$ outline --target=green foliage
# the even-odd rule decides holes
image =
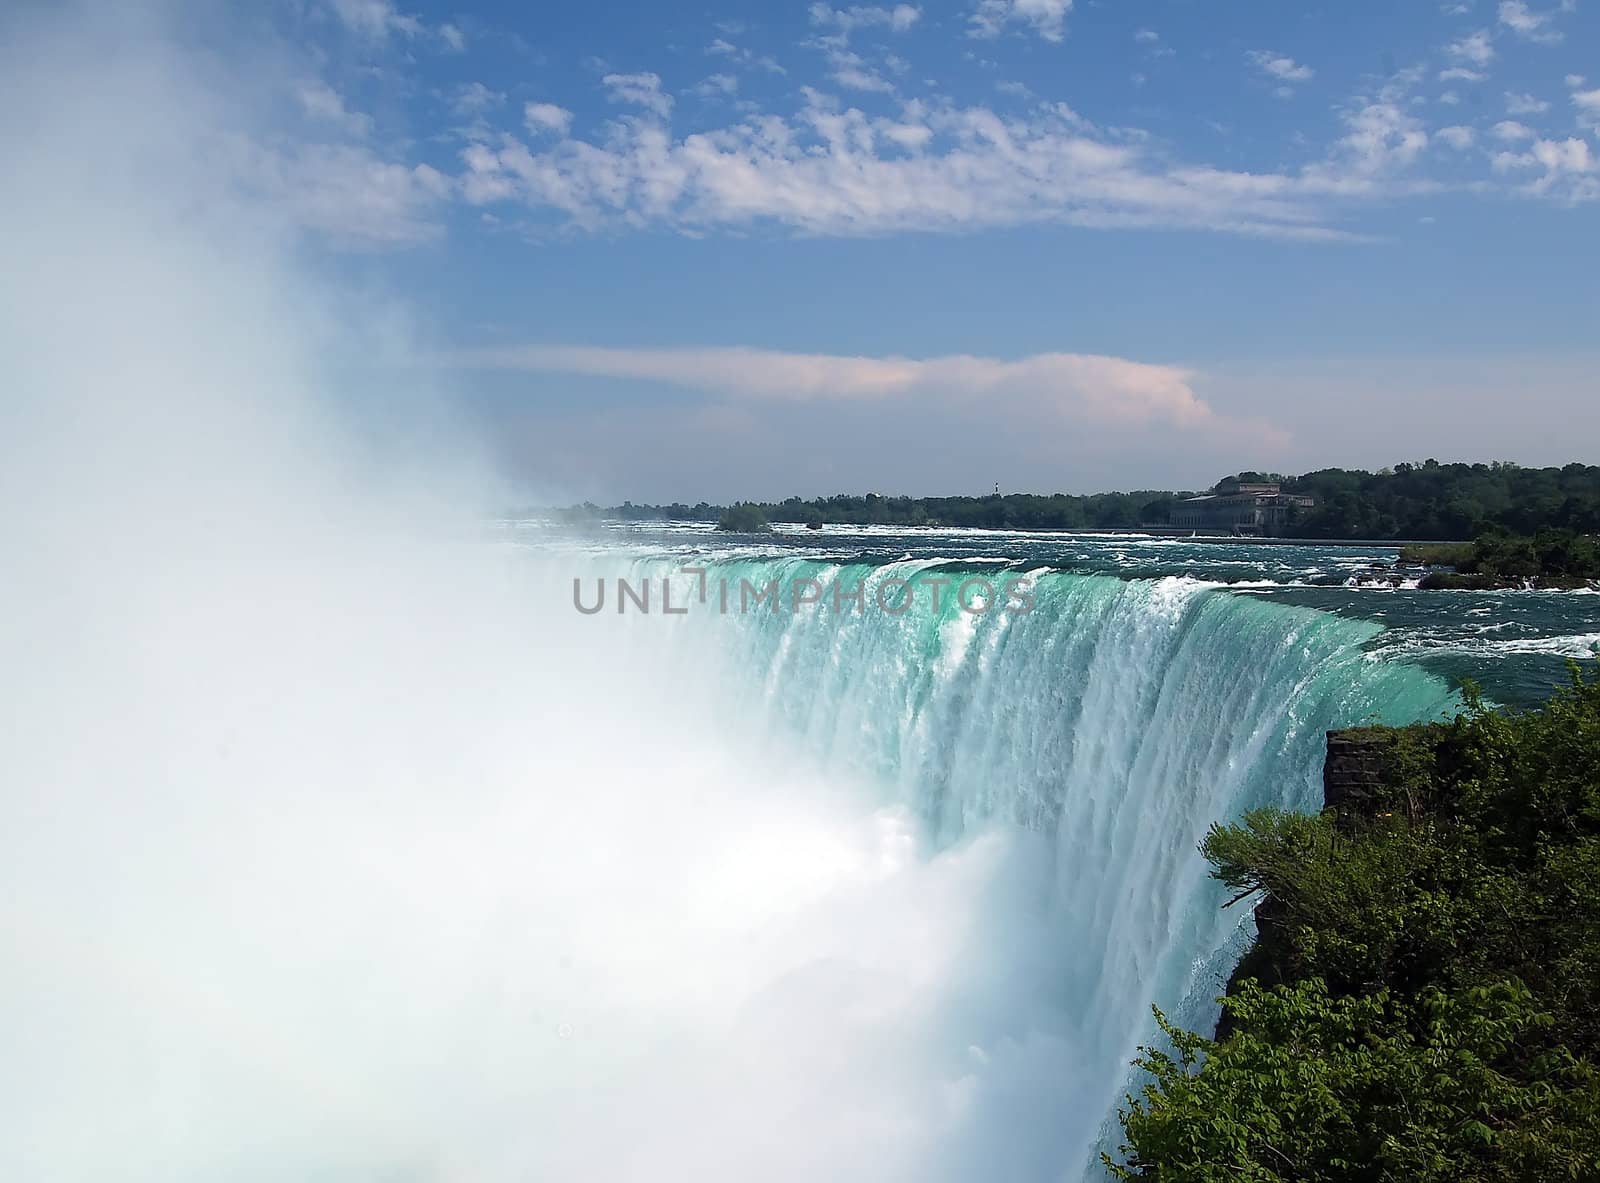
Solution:
[[[1252,812],[1235,825],[1213,827],[1201,846],[1217,877],[1241,898],[1258,897],[1259,942],[1246,961],[1252,976],[1225,999],[1224,1037],[1217,1043],[1164,1025],[1173,1051],[1145,1049],[1140,1061],[1153,1079],[1124,1112],[1124,1161],[1110,1164],[1119,1178],[1177,1180],[1600,1180],[1600,682],[1573,666],[1572,682],[1539,711],[1513,715],[1489,710],[1469,686],[1466,709],[1452,723],[1396,730],[1371,729],[1361,737],[1384,750],[1384,781],[1356,806],[1309,817],[1269,809]]]
[[[1237,1032],[1220,1044],[1175,1028],[1156,1012],[1174,1051],[1145,1049],[1138,1061],[1154,1078],[1121,1114],[1127,1137],[1123,1162],[1105,1159],[1114,1178],[1185,1183],[1390,1180],[1412,1183],[1475,1183],[1493,1180],[1592,1180],[1600,1163],[1600,1078],[1593,1065],[1560,1046],[1535,1051],[1548,1043],[1554,1021],[1525,986],[1512,982],[1446,994],[1432,988],[1407,1001],[1387,991],[1337,999],[1317,980],[1267,991],[1248,981],[1227,1001]]]
[[[1314,538],[1472,539],[1494,529],[1528,537],[1547,527],[1586,535],[1600,531],[1600,467],[1580,464],[1534,469],[1503,462],[1488,464],[1442,464],[1432,460],[1421,463],[1396,464],[1392,471],[1376,473],[1331,468],[1286,480],[1283,492],[1315,497],[1318,503],[1297,526],[1296,534]]]
[[[759,533],[770,532],[771,528],[765,515],[760,507],[753,503],[738,503],[723,512],[716,527],[720,531],[738,533]]]
[[[1409,544],[1401,547],[1399,557],[1402,562],[1410,564],[1460,567],[1472,561],[1475,551],[1472,543],[1434,543],[1430,544]]]

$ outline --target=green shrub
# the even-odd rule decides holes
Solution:
[[[1213,827],[1201,845],[1218,879],[1236,892],[1230,903],[1259,897],[1260,936],[1245,965],[1258,980],[1241,983],[1227,999],[1220,1043],[1164,1025],[1174,1051],[1145,1049],[1139,1061],[1154,1077],[1125,1110],[1123,1160],[1109,1163],[1118,1178],[1176,1180],[1600,1180],[1600,677],[1588,679],[1574,663],[1571,683],[1538,711],[1516,714],[1488,710],[1469,686],[1466,710],[1451,723],[1390,731],[1384,784],[1359,807],[1309,817],[1269,809],[1248,813],[1238,824]]]

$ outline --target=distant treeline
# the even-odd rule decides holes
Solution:
[[[1574,463],[1560,468],[1526,468],[1512,463],[1442,464],[1432,459],[1373,472],[1332,468],[1297,476],[1243,472],[1240,480],[1280,480],[1284,492],[1314,497],[1316,506],[1302,511],[1290,533],[1309,538],[1461,540],[1498,529],[1526,536],[1548,527],[1592,534],[1600,530],[1600,467]],[[819,499],[790,498],[780,502],[739,503],[769,521],[796,522],[816,527],[833,524],[974,527],[1021,529],[1123,529],[1167,525],[1175,501],[1200,491],[1143,490],[1085,495],[1012,493],[977,496],[924,497],[840,494]],[[720,522],[732,507],[708,504],[637,505],[627,502],[610,508],[587,504],[558,511],[569,518],[608,518],[639,522],[672,520]]]
[[[1430,460],[1415,464],[1403,463],[1377,473],[1329,468],[1284,481],[1284,492],[1313,496],[1318,504],[1299,521],[1296,533],[1314,538],[1395,538],[1452,540],[1473,539],[1496,529],[1527,537],[1549,527],[1587,534],[1600,531],[1600,467],[1575,463],[1558,468],[1527,468],[1504,462],[1489,464],[1443,464]]]

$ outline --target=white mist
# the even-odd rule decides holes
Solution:
[[[802,757],[755,746],[716,707],[716,662],[688,671],[678,644],[580,626],[564,602],[569,575],[474,540],[491,480],[455,440],[373,453],[332,375],[393,344],[391,313],[322,281],[300,261],[304,243],[236,183],[232,156],[271,131],[267,97],[289,77],[272,53],[202,52],[181,40],[178,16],[105,7],[72,17],[29,6],[3,18],[0,208],[9,244],[0,283],[0,719],[0,1177],[23,1180],[496,1180],[1046,1178],[1081,1159],[1084,1116],[1062,1125],[1073,1067],[1051,1030],[1042,841],[1000,828],[936,855],[873,787],[822,776]]]

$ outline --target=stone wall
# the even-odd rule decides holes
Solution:
[[[1381,793],[1391,766],[1391,756],[1399,734],[1395,730],[1384,728],[1358,728],[1327,732],[1327,744],[1323,772],[1324,807],[1355,815],[1361,814],[1370,801]]]
[[[1370,816],[1395,770],[1396,746],[1407,730],[1382,727],[1361,727],[1327,732],[1323,776],[1323,807],[1334,812],[1336,819]],[[1230,976],[1225,993],[1232,994],[1241,980],[1254,977],[1267,987],[1281,983],[1280,930],[1283,910],[1277,901],[1267,897],[1256,906],[1254,913],[1258,935]],[[1225,1039],[1233,1028],[1226,1011],[1219,1018],[1215,1039]]]

